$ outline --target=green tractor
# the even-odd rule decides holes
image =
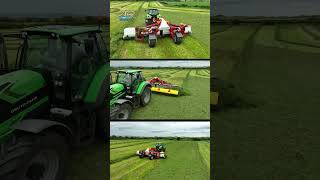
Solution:
[[[147,9],[145,10],[147,14],[145,19],[146,25],[147,26],[151,25],[152,24],[156,23],[157,20],[162,17],[160,14],[158,9],[152,8],[151,9]]]
[[[132,112],[133,108],[141,106],[146,106],[151,100],[151,86],[149,82],[142,76],[142,72],[139,70],[118,70],[116,73],[116,77],[114,82],[111,82],[110,89],[110,115],[111,119],[125,120],[129,118]]]
[[[0,35],[0,154],[0,180],[7,180],[11,179],[16,180],[24,179],[41,180],[59,180],[64,179],[65,162],[67,161],[69,148],[87,145],[100,135],[104,137],[108,115],[107,105],[108,69],[107,63],[108,53],[105,43],[101,35],[101,30],[97,27],[57,26],[43,26],[39,27],[27,28],[16,34]],[[13,64],[8,62],[8,53],[5,43],[7,38],[18,38],[23,42],[19,47],[13,69],[8,67]]]

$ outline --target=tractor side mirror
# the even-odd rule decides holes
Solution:
[[[4,38],[0,32],[0,69],[3,70],[7,70],[8,68],[7,50],[6,49],[5,42]]]
[[[90,57],[94,56],[94,49],[95,41],[92,39],[86,39],[85,41],[84,39],[85,50],[88,56]]]

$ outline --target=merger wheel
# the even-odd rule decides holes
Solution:
[[[130,118],[133,108],[130,104],[126,103],[125,103],[121,105],[120,104],[120,109],[116,116],[116,119],[121,120],[126,120]]]
[[[151,47],[151,48],[156,46],[156,39],[152,39],[150,40],[149,41],[149,47]]]
[[[174,38],[174,43],[177,44],[181,44],[182,42],[182,37],[178,36],[178,34],[181,35],[181,33],[175,33]]]
[[[142,106],[146,106],[151,100],[151,91],[150,87],[146,86],[141,95],[140,100]]]
[[[16,138],[16,142],[14,144],[7,148],[7,154],[0,159],[0,179],[3,180],[60,180],[64,178],[64,172],[67,159],[68,155],[68,146],[65,138],[57,134],[53,133],[44,133],[46,134],[34,135],[25,135]]]
[[[154,156],[150,155],[152,156],[149,156],[149,159],[152,160],[154,159]]]

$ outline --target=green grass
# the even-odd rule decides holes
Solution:
[[[143,72],[144,76],[147,80],[155,77],[159,77],[167,82],[172,83],[178,85],[184,89],[185,95],[179,96],[171,96],[163,94],[152,93],[152,98],[150,104],[144,107],[140,107],[134,110],[132,114],[132,119],[196,119],[209,119],[210,110],[209,107],[210,76],[207,69],[198,69],[200,70],[192,69],[157,69],[144,69]],[[202,74],[197,74],[197,71],[201,72]]]
[[[159,58],[163,59],[168,58],[189,58],[187,59],[196,58],[210,58],[210,17],[210,11],[201,9],[185,8],[169,7],[165,6],[159,2],[153,1],[155,2],[131,2],[128,6],[128,2],[121,2],[127,6],[119,7],[121,5],[111,3],[110,23],[111,51],[111,57],[116,59],[129,58],[129,59],[136,58]],[[179,45],[174,44],[173,40],[169,37],[159,38],[155,48],[149,48],[147,42],[140,42],[133,40],[129,40],[125,41],[121,39],[123,34],[123,29],[126,27],[145,26],[144,19],[146,14],[144,10],[151,7],[155,7],[159,9],[163,17],[173,23],[177,24],[182,23],[191,24],[193,33],[189,36],[187,36],[183,39],[183,43]],[[117,17],[125,10],[130,10],[135,11],[134,19],[127,22],[120,22]]]
[[[106,161],[107,163],[106,154],[106,146],[105,142],[97,141],[89,146],[76,149],[72,151],[71,152],[70,156],[70,160],[66,170],[67,171],[65,180],[86,180],[90,179],[94,180],[103,179],[107,179],[106,168]]]
[[[316,43],[310,37],[297,26],[285,25],[281,30],[281,37],[287,41],[279,41],[276,37],[276,26],[263,26],[252,39],[243,40],[245,45],[240,52],[240,56],[233,58],[234,64],[239,64],[238,68],[223,69],[230,59],[225,59],[225,54],[232,53],[233,45],[224,48],[225,52],[217,60],[215,68],[221,73],[225,70],[229,74],[223,74],[243,92],[242,98],[253,102],[256,106],[255,108],[228,108],[212,113],[216,129],[223,133],[223,137],[219,141],[219,145],[214,149],[219,156],[216,160],[216,174],[215,179],[252,179],[316,179],[316,171],[318,162],[315,158],[314,148],[318,148],[318,136],[314,133],[319,131],[317,117],[320,102],[318,92],[320,86],[317,79],[320,75],[318,68],[320,64],[320,49],[308,46]],[[230,42],[230,39],[242,34],[229,34],[225,39]]]
[[[177,141],[167,145],[168,154],[168,158],[158,163],[158,166],[152,170],[147,174],[141,178],[142,180],[153,179],[157,180],[157,179],[180,180],[195,180],[193,179],[209,180],[210,178],[206,164],[203,163],[201,155],[198,148],[198,142],[194,141]]]
[[[198,142],[198,145],[199,151],[201,155],[203,163],[206,165],[207,169],[207,172],[210,176],[210,142],[200,141],[202,142]]]
[[[172,140],[165,143],[166,144],[168,157],[167,159],[156,159],[151,161],[146,158],[141,159],[136,156],[125,158],[121,161],[111,164],[110,173],[111,171],[111,180],[124,179],[136,180],[137,179],[166,179],[170,180],[177,179],[191,179],[210,179],[210,174],[209,176],[208,169],[210,168],[210,164],[208,164],[204,160],[204,156],[208,161],[209,155],[208,147],[209,143],[208,142],[196,141],[180,141]],[[131,149],[123,148],[125,149],[133,154],[138,150],[142,149]],[[118,151],[113,151],[109,156],[117,156]],[[150,143],[149,145],[146,144],[143,149],[154,146]],[[154,143],[156,142],[154,139]]]
[[[201,8],[210,8],[210,1],[196,2],[197,1],[192,2],[190,1],[188,2],[166,2],[167,4],[165,5],[171,6],[182,7],[186,7]]]

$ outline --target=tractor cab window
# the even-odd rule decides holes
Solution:
[[[151,15],[158,15],[159,13],[160,12],[156,9],[150,9],[148,13]]]
[[[46,69],[52,71],[50,72],[59,71],[65,71],[66,67],[66,44],[63,40],[53,37],[49,36],[34,35],[30,35],[32,36],[28,36],[27,45],[26,55],[25,60],[23,64],[25,68],[33,68]]]
[[[131,85],[132,81],[131,80],[131,75],[127,73],[118,73],[117,76],[116,82],[118,83],[125,84],[127,87]]]
[[[101,53],[102,59],[104,63],[106,63],[109,57],[109,55],[108,51],[106,47],[106,43],[104,38],[103,38],[101,34],[97,34],[97,39]]]
[[[135,73],[134,75],[133,73],[132,84],[132,88],[134,92],[136,91],[141,81],[141,74],[139,73]]]
[[[72,42],[71,75],[71,79],[72,97],[75,99],[84,97],[87,90],[101,62],[99,62],[99,53],[95,35],[90,33],[73,36]]]

